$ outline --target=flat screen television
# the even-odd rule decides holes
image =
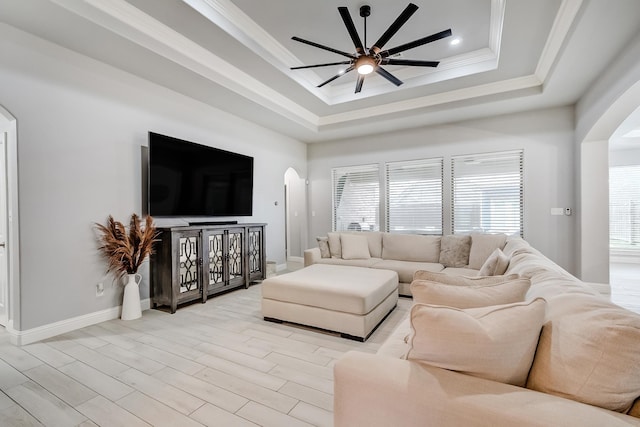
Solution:
[[[253,170],[253,157],[243,155],[155,133],[149,131],[148,194],[148,212],[151,216],[164,217],[217,217],[252,216]]]

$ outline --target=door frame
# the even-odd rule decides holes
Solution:
[[[8,254],[7,264],[8,272],[7,277],[8,281],[6,298],[7,304],[7,322],[5,327],[11,336],[11,341],[15,344],[19,344],[20,331],[20,278],[19,245],[18,177],[17,120],[12,114],[0,105],[0,132],[6,134],[6,166],[7,198],[7,229],[6,250]]]

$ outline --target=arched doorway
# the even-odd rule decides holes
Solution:
[[[306,239],[306,183],[305,179],[300,177],[296,170],[292,168],[288,168],[284,176],[285,203],[286,261],[302,262]]]
[[[0,325],[5,326],[7,330],[15,336],[14,332],[20,328],[18,320],[19,300],[19,278],[18,217],[17,152],[17,125],[16,120],[7,110],[0,106]]]

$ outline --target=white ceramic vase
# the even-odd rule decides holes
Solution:
[[[139,289],[139,284],[142,278],[140,274],[127,274],[127,280],[124,290],[121,319],[124,320],[131,320],[140,318],[142,316],[141,309]]]

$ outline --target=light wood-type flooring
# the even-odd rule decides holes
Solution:
[[[174,315],[158,310],[146,310],[141,319],[130,321],[113,320],[88,327],[34,344],[18,347],[11,345],[6,334],[0,334],[0,426],[179,426],[263,426],[284,427],[333,425],[333,364],[342,354],[350,350],[374,352],[405,315],[411,304],[411,299],[402,298],[393,312],[364,344],[310,328],[266,322],[262,319],[260,308],[261,285],[255,285],[246,290],[242,289],[181,308]]]

